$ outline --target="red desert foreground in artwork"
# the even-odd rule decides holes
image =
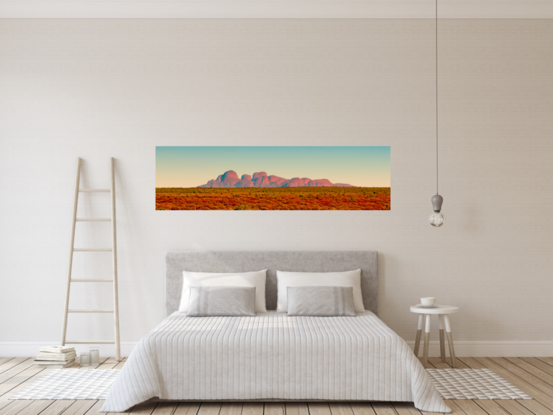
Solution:
[[[251,176],[246,174],[239,178],[235,171],[230,170],[205,184],[194,188],[156,188],[156,210],[390,210],[390,187],[358,187],[340,183],[334,184],[326,179],[293,178],[288,180],[277,176],[269,176],[264,172],[255,173]]]

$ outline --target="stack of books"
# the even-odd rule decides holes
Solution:
[[[74,347],[60,346],[48,346],[44,347],[41,347],[39,353],[35,359],[34,364],[41,366],[47,366],[58,365],[61,367],[65,367],[69,366],[73,364],[76,358],[76,353]]]

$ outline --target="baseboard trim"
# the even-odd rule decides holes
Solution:
[[[455,352],[457,356],[464,357],[502,357],[506,356],[529,357],[548,357],[553,356],[553,341],[455,341]],[[41,346],[57,344],[57,341],[0,341],[0,357],[27,357],[36,355]],[[136,341],[126,341],[121,343],[121,350],[122,356],[128,356],[137,343]],[[101,356],[115,356],[115,350],[114,345],[99,345]],[[431,341],[429,348],[429,356],[434,357],[439,356],[439,341]],[[89,346],[85,345],[75,345],[77,352],[88,351]],[[408,344],[412,349],[414,345],[414,341],[409,341]],[[421,356],[423,343],[421,343]]]

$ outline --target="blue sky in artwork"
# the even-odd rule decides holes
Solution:
[[[229,170],[233,170],[240,176],[261,171],[288,179],[295,177],[315,179],[327,179],[334,183],[347,183],[355,186],[376,187],[390,187],[391,179],[391,150],[389,146],[166,146],[158,146],[156,150],[156,187],[197,187]]]

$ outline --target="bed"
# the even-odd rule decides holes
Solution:
[[[431,412],[449,412],[425,370],[404,341],[377,317],[378,279],[376,252],[360,251],[318,252],[170,252],[166,254],[166,318],[137,344],[110,390],[101,412],[121,412],[154,397],[165,400],[202,401],[399,401],[413,402],[418,409]],[[361,269],[361,283],[363,300],[366,310],[355,317],[291,317],[275,311],[277,299],[277,271],[326,272]],[[220,272],[256,271],[267,268],[266,295],[267,313],[260,313],[253,317],[189,317],[178,311],[182,286],[182,271]]]

